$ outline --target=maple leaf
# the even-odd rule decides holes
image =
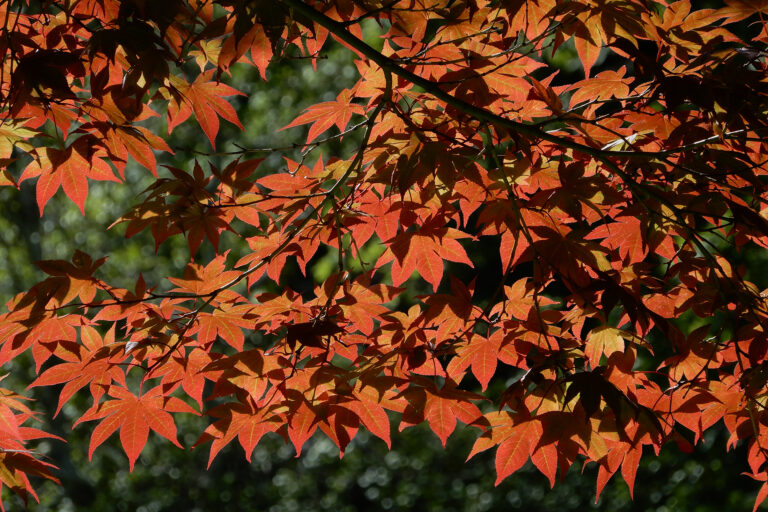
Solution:
[[[273,56],[273,46],[263,28],[258,24],[253,24],[245,34],[239,34],[237,30],[224,41],[217,49],[219,53],[217,58],[217,62],[219,69],[224,70],[229,68],[231,64],[235,62],[250,50],[249,57],[261,75],[262,79],[266,80],[266,70]],[[210,43],[210,40],[204,40],[203,43]]]
[[[75,425],[86,421],[101,420],[92,433],[89,448],[89,459],[92,457],[94,450],[116,431],[120,429],[120,438],[123,449],[129,460],[129,467],[131,472],[146,442],[151,429],[181,448],[176,436],[176,428],[172,417],[168,412],[185,412],[199,415],[196,411],[176,397],[166,397],[162,395],[162,386],[155,387],[140,396],[136,396],[125,388],[114,386],[107,393],[114,399],[96,404],[74,423]]]
[[[554,487],[558,464],[558,454],[556,444],[548,443],[544,443],[540,441],[537,445],[530,457],[532,462],[540,472],[546,476],[549,481],[551,487]]]
[[[306,400],[301,400],[298,406],[289,413],[287,432],[289,438],[296,450],[296,457],[300,457],[303,446],[306,442],[314,433],[318,426],[318,419],[316,413]]]
[[[353,400],[340,403],[339,405],[353,413],[358,417],[360,422],[373,434],[380,438],[386,443],[388,448],[391,447],[390,430],[389,419],[384,409],[376,396],[369,392],[360,391],[356,395],[357,400]]]
[[[428,393],[424,410],[424,415],[431,428],[440,439],[444,447],[448,438],[455,429],[457,419],[467,424],[471,424],[481,416],[480,409],[468,400],[470,394],[453,389],[443,389],[437,394]]]
[[[201,74],[190,84],[178,77],[172,76],[170,93],[171,99],[168,109],[168,117],[169,131],[185,121],[193,114],[214,148],[216,136],[219,130],[219,115],[241,129],[243,128],[234,109],[223,97],[242,94],[226,84],[211,81],[214,71],[210,70]]]
[[[76,249],[71,262],[60,260],[44,260],[36,263],[39,268],[52,277],[45,281],[49,292],[61,304],[66,304],[78,296],[84,304],[92,301],[99,289],[97,282],[93,276],[97,269],[106,262],[106,257],[93,262],[92,257]]]
[[[537,443],[543,432],[541,422],[537,419],[528,417],[523,414],[514,415],[508,412],[494,412],[484,414],[484,424],[488,425],[484,434],[476,440],[468,459],[478,453],[498,445],[496,457],[496,470],[497,474],[496,485],[525,464],[536,447]]]
[[[502,480],[522,467],[528,460],[535,446],[535,441],[542,433],[541,426],[538,421],[532,420],[517,425],[510,434],[498,447],[496,457],[496,470],[497,476],[495,484],[498,486]]]
[[[3,120],[0,124],[0,159],[10,159],[14,147],[27,151],[34,149],[33,145],[25,141],[37,135],[37,131],[24,127],[25,122],[21,121],[9,121]]]
[[[673,356],[664,361],[662,366],[667,366],[671,368],[671,375],[673,379],[678,380],[684,378],[689,380],[697,378],[710,364],[717,364],[719,358],[716,345],[710,341],[704,339],[707,334],[707,326],[696,330],[686,339],[680,343],[680,351],[679,355]]]
[[[600,326],[590,331],[585,344],[585,354],[589,361],[592,368],[597,368],[603,355],[609,357],[616,352],[623,352],[625,348],[625,343],[621,331],[613,327],[607,326]]]
[[[88,132],[88,135],[79,138],[69,147],[75,149],[90,161],[89,167],[82,170],[90,179],[119,181],[114,175],[110,167],[100,159],[108,160],[116,167],[121,178],[125,178],[124,171],[129,156],[157,176],[156,161],[153,150],[165,151],[172,154],[173,152],[165,141],[146,128],[138,125],[116,125],[110,122],[95,121],[82,125],[80,130]]]
[[[622,98],[629,95],[630,89],[624,78],[626,72],[626,68],[621,68],[617,71],[609,70],[603,71],[591,78],[576,83],[571,87],[573,91],[570,100],[572,106],[585,101],[606,100],[613,97],[618,98]]]
[[[578,22],[575,24],[574,37],[574,41],[577,53],[584,69],[584,74],[588,79],[591,70],[598,58],[602,47],[603,39],[599,24],[595,23],[590,19],[585,22]]]
[[[59,413],[63,405],[80,389],[89,384],[94,403],[98,403],[102,396],[110,387],[113,381],[124,387],[126,386],[125,374],[118,366],[123,358],[119,355],[115,357],[105,357],[99,350],[113,344],[115,340],[115,334],[114,325],[103,338],[92,326],[83,325],[80,330],[81,345],[68,346],[61,342],[61,349],[54,353],[66,362],[53,365],[37,377],[28,387],[47,386],[65,383],[60,395],[55,415]]]
[[[203,350],[194,347],[186,356],[176,355],[172,356],[166,365],[162,366],[161,371],[156,372],[156,375],[162,373],[162,379],[161,383],[165,395],[169,394],[173,391],[181,384],[183,390],[192,398],[197,402],[199,408],[202,409],[203,405],[203,391],[206,380],[205,375],[204,368],[212,362],[212,358],[210,354]],[[124,387],[126,383],[122,383]]]
[[[235,271],[225,271],[227,252],[214,258],[209,264],[204,267],[198,264],[191,263],[185,268],[184,279],[178,278],[167,278],[174,284],[178,286],[173,291],[190,293],[201,296],[204,296],[213,292],[221,286],[240,275]]]
[[[456,389],[456,383],[447,381],[445,386],[437,391],[429,381],[424,381],[425,387],[411,387],[403,393],[410,404],[405,408],[400,426],[401,430],[411,425],[420,423],[426,420],[432,430],[440,439],[444,447],[448,438],[455,429],[458,419],[468,425],[472,424],[482,417],[481,411],[471,400],[483,399],[482,397],[466,391]]]
[[[369,336],[373,333],[375,326],[374,321],[381,315],[390,311],[383,305],[395,298],[399,290],[380,284],[370,284],[370,276],[362,275],[349,285],[344,287],[344,298],[336,302],[344,312],[344,316],[350,320],[351,324],[364,334]]]
[[[217,335],[238,351],[242,351],[244,342],[243,328],[252,329],[255,324],[254,320],[255,312],[254,306],[247,304],[235,306],[226,306],[216,310],[211,314],[205,313],[198,315],[198,327],[197,331],[198,341],[204,346],[215,340]]]
[[[466,370],[466,368],[471,366],[472,373],[481,385],[483,392],[487,389],[488,384],[495,373],[498,362],[501,345],[501,338],[498,336],[492,336],[489,338],[485,338],[475,335],[471,335],[467,343],[461,345],[456,348],[456,357],[453,358],[446,369],[447,373],[451,375],[457,375]]]
[[[253,451],[259,440],[268,432],[276,430],[279,426],[277,422],[269,420],[269,413],[265,414],[266,409],[255,410],[252,405],[240,403],[228,403],[213,408],[206,414],[222,418],[209,426],[194,446],[212,440],[208,464],[208,468],[216,456],[224,446],[237,437],[245,452],[246,459],[250,462]]]
[[[613,223],[602,224],[593,230],[587,237],[587,239],[604,239],[605,244],[613,250],[618,250],[624,262],[629,264],[642,261],[648,253],[649,249],[641,219],[634,216],[618,216]]]
[[[8,487],[15,493],[20,496],[26,501],[28,495],[32,495],[39,504],[39,500],[26,475],[39,476],[60,484],[60,481],[52,475],[51,470],[58,468],[51,464],[34,458],[31,453],[5,451],[0,454],[0,482]]]
[[[51,148],[36,149],[37,157],[25,170],[19,180],[21,182],[29,178],[38,177],[36,188],[36,194],[39,211],[42,216],[46,204],[59,188],[63,188],[65,193],[79,208],[84,215],[85,203],[88,193],[88,177],[107,175],[108,179],[112,179],[112,172],[108,165],[102,159],[95,156],[88,158],[80,153],[74,145],[63,151]]]
[[[311,123],[311,125],[307,138],[307,143],[311,142],[319,135],[335,124],[342,133],[348,124],[353,114],[357,114],[362,115],[365,111],[363,107],[352,102],[353,97],[348,89],[344,89],[339,94],[336,101],[326,102],[313,105],[307,108],[306,112],[284,127],[280,130]]]
[[[439,228],[433,225],[426,224],[418,231],[401,233],[395,237],[385,251],[379,258],[375,266],[380,266],[394,260],[391,271],[393,286],[399,286],[407,280],[415,270],[425,281],[431,284],[434,291],[438,288],[443,276],[443,259],[474,266],[458,240],[468,236],[453,228]]]
[[[319,428],[336,444],[340,451],[340,457],[343,457],[345,449],[358,432],[359,426],[359,419],[356,414],[343,407],[331,404],[328,408],[328,413],[323,422],[319,424]]]

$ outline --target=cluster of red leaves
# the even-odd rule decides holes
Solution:
[[[552,482],[578,460],[599,464],[598,492],[619,469],[631,489],[644,446],[697,443],[705,430],[722,421],[732,436],[727,444],[747,443],[751,475],[763,483],[757,502],[768,496],[768,303],[739,263],[747,253],[768,248],[766,27],[764,1],[728,0],[725,8],[692,11],[690,1],[421,0],[245,1],[53,0],[36,7],[0,5],[2,32],[0,158],[7,165],[15,156],[27,165],[19,177],[3,170],[5,185],[36,178],[40,212],[59,188],[83,210],[90,180],[121,181],[131,159],[158,176],[143,200],[122,218],[129,236],[149,228],[158,246],[171,236],[186,236],[192,257],[207,239],[219,255],[207,263],[191,262],[169,292],[159,293],[139,276],[133,291],[114,287],[95,276],[101,263],[78,251],[72,261],[41,261],[47,279],[13,299],[0,319],[0,363],[30,350],[40,374],[31,386],[62,385],[59,408],[82,389],[94,399],[79,421],[96,421],[90,452],[117,430],[132,469],[152,429],[178,445],[173,413],[202,413],[214,419],[197,444],[211,442],[211,459],[236,436],[248,457],[263,435],[274,431],[298,450],[319,429],[343,450],[361,426],[390,444],[390,422],[398,418],[400,429],[426,421],[444,444],[460,420],[483,431],[470,455],[495,447],[499,482],[530,460]],[[236,61],[256,66],[263,77],[276,53],[293,52],[315,60],[331,39],[355,52],[360,79],[335,100],[312,106],[285,128],[310,124],[303,159],[309,156],[329,129],[361,132],[359,150],[346,158],[318,159],[312,166],[286,159],[284,172],[264,175],[260,160],[236,159],[221,169],[205,164],[157,175],[156,152],[172,150],[140,122],[164,114],[169,131],[193,117],[213,145],[222,119],[241,125],[226,97],[239,93],[220,81]],[[13,397],[0,401],[4,432],[0,455],[0,480],[22,496],[32,491],[25,474],[49,476],[49,466],[22,444],[40,434],[19,425],[32,414]],[[305,272],[321,246],[338,251],[338,270],[311,293],[265,293],[260,283],[279,280],[289,257]],[[477,276],[473,254],[495,242],[501,264],[496,290],[476,290],[475,280],[445,275],[448,263],[463,276]],[[545,56],[572,41],[586,76],[563,86]],[[405,284],[421,278],[431,292],[406,311],[392,307]],[[218,240],[225,229],[245,240],[252,252],[232,263]],[[384,46],[379,52],[362,42],[361,22],[378,21]],[[688,313],[715,320],[689,333],[677,319]],[[376,261],[366,261],[364,249],[377,243],[384,250]],[[595,72],[603,53],[621,64]]]

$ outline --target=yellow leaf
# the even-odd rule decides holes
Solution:
[[[599,366],[601,356],[604,354],[608,357],[615,352],[623,352],[625,347],[623,338],[619,329],[604,325],[593,329],[589,334],[586,341],[585,353],[593,369]]]
[[[32,145],[25,141],[37,135],[36,131],[23,127],[24,122],[8,121],[2,121],[0,124],[0,158],[6,159],[10,158],[14,145],[27,152],[33,149]]]

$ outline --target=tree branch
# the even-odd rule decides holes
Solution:
[[[459,99],[442,90],[437,83],[419,76],[401,66],[395,61],[376,50],[349,32],[344,24],[336,21],[308,6],[301,0],[278,0],[305,17],[324,27],[341,40],[377,64],[384,70],[400,77],[420,87],[436,98],[474,118],[525,135],[554,143],[565,148],[572,149],[597,158],[603,159],[613,157],[625,159],[630,158],[656,159],[665,156],[669,152],[610,151],[592,147],[543,131],[534,126],[508,119]]]

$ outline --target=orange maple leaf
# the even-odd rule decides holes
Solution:
[[[119,429],[122,446],[129,460],[130,472],[134,467],[135,463],[147,440],[149,431],[153,430],[177,446],[182,447],[177,440],[175,424],[169,412],[186,412],[199,415],[194,409],[176,397],[166,397],[162,395],[162,386],[157,386],[139,397],[124,388],[115,386],[109,389],[109,395],[115,398],[95,405],[76,421],[75,425],[85,421],[102,420],[93,431],[89,447],[89,460],[97,447]]]
[[[398,286],[408,280],[415,270],[423,279],[432,285],[433,290],[437,290],[443,276],[443,260],[467,264],[473,268],[473,264],[458,240],[470,236],[455,229],[439,227],[432,223],[423,225],[419,231],[401,233],[394,238],[391,244],[381,256],[375,266],[379,267],[388,262],[394,260],[391,271],[393,285]]]
[[[171,94],[172,98],[168,108],[169,131],[188,119],[193,112],[196,119],[215,149],[215,139],[219,129],[219,116],[243,129],[234,109],[223,97],[243,94],[231,87],[211,80],[214,70],[210,70],[199,75],[191,85],[175,75],[169,78],[175,90]]]
[[[288,125],[280,129],[282,130],[305,124],[312,123],[307,138],[307,143],[311,142],[319,135],[335,124],[342,133],[350,121],[353,114],[364,114],[364,108],[360,105],[352,103],[353,96],[348,89],[344,89],[339,94],[335,101],[319,103],[311,106],[307,108],[305,113],[301,115]]]

